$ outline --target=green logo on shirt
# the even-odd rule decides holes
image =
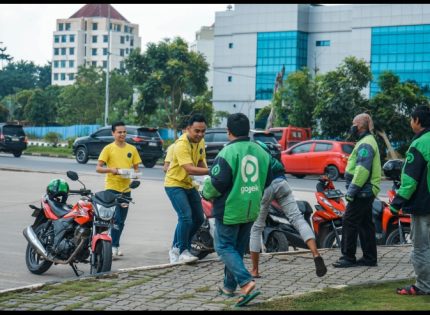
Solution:
[[[407,163],[412,163],[414,160],[414,155],[411,153],[407,153],[406,158]]]
[[[368,156],[369,154],[368,150],[364,148],[360,150],[359,149],[358,155],[359,157],[363,157],[364,158]]]
[[[218,164],[216,165],[211,169],[211,173],[213,176],[217,176],[220,172],[220,167]]]

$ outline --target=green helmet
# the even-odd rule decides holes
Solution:
[[[60,202],[65,203],[67,199],[69,190],[69,186],[67,182],[61,179],[54,179],[52,180],[51,180],[47,187],[47,193],[50,199],[56,201]]]

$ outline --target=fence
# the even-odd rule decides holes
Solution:
[[[71,126],[57,126],[35,127],[24,127],[25,134],[31,135],[39,139],[43,139],[46,134],[50,132],[54,132],[60,134],[62,140],[90,135],[101,127],[100,125],[75,125]],[[159,130],[160,135],[163,140],[172,139],[174,138],[174,133],[173,129],[161,128]]]

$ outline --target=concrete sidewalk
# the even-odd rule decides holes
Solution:
[[[201,261],[193,265],[178,264],[153,266],[128,269],[95,277],[87,277],[66,282],[7,290],[0,292],[0,310],[172,310],[231,310],[238,297],[226,298],[219,295],[216,287],[222,284],[224,264],[217,259]],[[256,279],[257,287],[262,293],[247,306],[241,309],[252,310],[257,303],[285,296],[292,296],[308,292],[317,291],[327,287],[342,287],[348,285],[375,283],[393,280],[400,280],[414,277],[414,272],[410,260],[411,245],[402,245],[398,246],[378,246],[378,267],[359,267],[340,269],[335,268],[330,265],[340,257],[339,249],[324,249],[320,250],[328,268],[327,274],[321,278],[317,278],[311,252],[305,251],[265,254],[261,255],[260,271],[263,278]],[[250,256],[245,256],[245,264],[250,267]],[[357,249],[358,257],[362,250]]]

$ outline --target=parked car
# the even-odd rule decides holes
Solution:
[[[11,153],[16,157],[20,157],[23,151],[27,148],[27,144],[28,140],[26,135],[21,125],[10,124],[6,123],[0,123],[0,151]]]
[[[126,126],[127,135],[126,136],[126,142],[135,146],[137,149],[145,167],[150,168],[154,167],[158,159],[163,156],[162,142],[163,143],[157,128],[152,128],[136,126]],[[89,136],[77,138],[73,145],[73,155],[75,155],[77,163],[85,164],[91,158],[97,159],[104,147],[114,141],[110,125],[99,129]]]
[[[273,127],[268,129],[268,131],[273,133],[281,146],[281,150],[285,150],[302,141],[309,140],[311,139],[311,128],[305,128],[299,127],[290,126],[286,127]]]
[[[325,140],[310,140],[301,142],[282,152],[281,155],[281,160],[287,173],[291,174],[298,178],[302,178],[306,175],[320,175],[327,173],[331,180],[336,180],[344,175],[348,158],[354,147],[354,143],[349,142],[345,142]]]
[[[209,128],[206,132],[205,137],[206,159],[208,166],[212,165],[215,158],[219,152],[229,141],[227,135],[227,128]],[[281,153],[280,146],[273,133],[268,132],[264,131],[250,130],[249,137],[250,135],[251,140],[259,140],[263,142],[267,145],[273,156],[279,159]]]

